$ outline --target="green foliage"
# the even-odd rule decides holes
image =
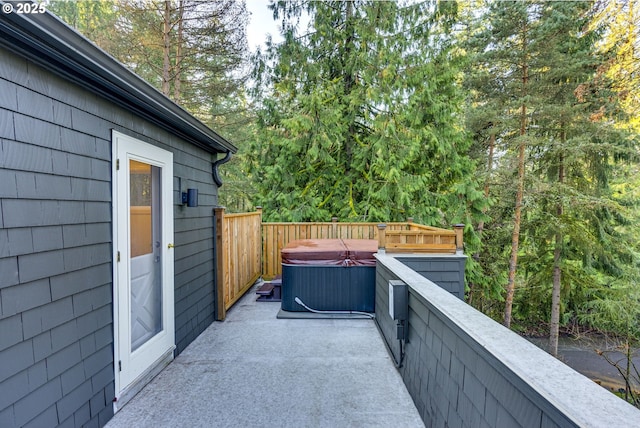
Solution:
[[[257,182],[266,219],[287,221],[326,220],[335,215],[343,220],[378,221],[398,221],[410,216],[422,223],[447,226],[455,222],[472,223],[486,203],[473,176],[474,166],[466,154],[470,143],[462,128],[459,60],[453,52],[448,31],[451,19],[455,19],[455,3],[423,3],[404,6],[394,2],[359,1],[337,2],[280,2],[273,5],[274,16],[284,18],[285,41],[279,45],[271,45],[256,67],[256,77],[267,89],[260,94],[263,107],[259,113],[259,132],[254,151]],[[303,10],[310,14],[311,22],[307,30],[295,27],[295,19]]]
[[[244,1],[228,0],[205,2],[194,0],[144,1],[132,0],[104,1],[81,0],[77,1],[51,1],[46,7],[60,17],[162,92],[239,147],[239,155],[220,169],[226,186],[221,190],[220,203],[227,205],[230,211],[249,209],[254,190],[244,159],[253,130],[252,123],[255,118],[245,92],[248,56],[245,29],[248,19]]]
[[[117,5],[115,1],[78,0],[74,1],[64,0],[54,0],[47,3],[47,9],[59,17],[64,21],[98,45],[107,51],[110,52],[116,48],[114,41],[115,27],[118,14],[117,11]]]
[[[516,147],[519,142],[518,107],[525,104],[528,110],[526,133],[526,175],[520,241],[517,285],[514,303],[514,322],[526,328],[548,322],[551,314],[551,292],[555,265],[561,271],[561,321],[567,322],[582,312],[594,288],[600,285],[603,277],[614,278],[636,260],[634,248],[637,243],[623,226],[629,223],[629,200],[620,201],[611,186],[623,164],[635,158],[637,148],[631,135],[618,126],[625,118],[611,81],[602,71],[610,57],[596,48],[605,30],[590,25],[593,4],[588,2],[492,2],[477,22],[478,29],[467,32],[464,45],[475,66],[466,76],[465,83],[469,91],[468,128],[475,139],[471,153],[486,166],[488,144],[492,140],[499,155],[483,175],[492,198],[497,201],[486,214],[491,218],[484,226],[481,251],[476,255],[482,274],[475,284],[474,304],[485,309],[497,300],[494,293],[505,280],[499,269],[507,269],[505,258],[511,243],[509,230],[513,209]],[[522,92],[523,70],[517,65],[526,54],[529,77],[527,93]],[[560,259],[553,259],[558,248]]]
[[[621,283],[606,283],[592,289],[590,294],[590,300],[583,305],[583,310],[578,316],[579,320],[607,333],[615,333],[623,337],[636,346],[640,343],[640,288],[636,282],[621,281]]]
[[[243,1],[170,1],[167,16],[164,1],[50,1],[47,7],[161,90],[166,83],[166,94],[239,146],[239,154],[221,168],[223,183],[218,201],[230,211],[248,211],[262,204],[266,220],[301,221],[329,220],[396,221],[412,216],[417,222],[443,227],[465,222],[468,301],[496,319],[501,319],[512,241],[519,145],[525,143],[525,174],[514,308],[514,328],[537,329],[550,320],[554,267],[560,271],[560,323],[581,322],[637,338],[638,302],[638,263],[640,180],[638,168],[638,4],[624,0],[605,2],[526,1],[506,2],[470,1],[383,2],[375,1],[279,1],[272,4],[273,17],[281,23],[284,43],[268,42],[266,52],[253,58],[255,90],[250,97],[245,93],[247,57],[243,30],[248,20]],[[169,50],[163,50],[164,19],[168,18]],[[525,128],[521,133],[523,104]]]

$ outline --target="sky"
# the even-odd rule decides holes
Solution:
[[[249,46],[254,53],[259,45],[263,48],[268,34],[272,36],[275,41],[283,40],[278,29],[279,27],[277,22],[273,20],[272,12],[267,7],[269,0],[246,0],[246,6],[251,15],[249,24],[247,28],[247,38]]]

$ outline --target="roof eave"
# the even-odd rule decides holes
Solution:
[[[68,26],[54,15],[47,12],[43,14],[0,14],[0,34],[5,47],[27,58],[42,67],[64,77],[163,128],[191,143],[212,153],[238,152],[236,147],[171,100],[105,52]]]

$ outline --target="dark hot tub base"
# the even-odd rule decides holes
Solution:
[[[295,302],[296,296],[306,305],[312,309],[326,311],[351,311],[374,312],[375,294],[375,266],[364,266],[298,265],[282,264],[282,299],[281,308],[286,311],[306,311],[306,309]]]

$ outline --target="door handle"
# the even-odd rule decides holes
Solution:
[[[169,243],[168,246],[169,249],[171,249],[175,248],[175,245],[171,243]]]

